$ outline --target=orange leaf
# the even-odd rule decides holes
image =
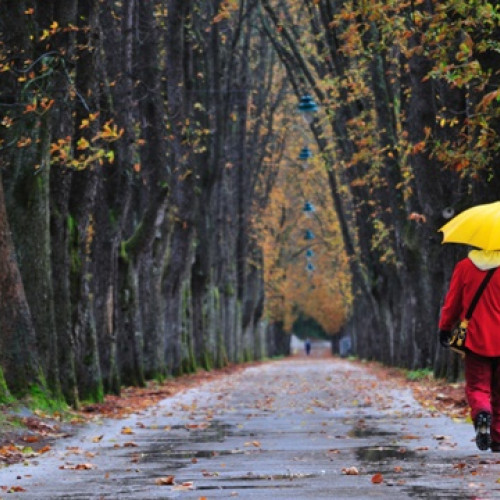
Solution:
[[[23,487],[19,486],[13,486],[9,488],[8,492],[24,492],[26,491]]]
[[[158,478],[155,480],[155,484],[158,485],[173,485],[175,477],[172,475],[169,476]]]
[[[371,479],[371,482],[375,484],[379,484],[383,482],[383,478],[382,474],[378,473],[377,473],[373,475]]]
[[[194,489],[194,483],[190,481],[186,481],[188,482],[184,482],[180,485],[177,485],[172,489],[177,490],[182,490],[180,491],[190,490]]]
[[[89,470],[94,468],[96,467],[92,464],[88,463],[84,463],[82,464],[78,464],[75,466],[75,470]]]
[[[38,436],[31,435],[29,436],[24,436],[22,440],[28,443],[34,443],[39,441],[40,439],[40,437]]]

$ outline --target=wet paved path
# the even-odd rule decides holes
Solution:
[[[235,498],[254,499],[289,499],[446,498],[477,499],[500,498],[500,466],[496,462],[497,455],[475,450],[471,425],[453,422],[446,417],[430,415],[414,401],[409,390],[392,387],[390,381],[378,380],[361,367],[343,360],[296,358],[262,365],[203,385],[170,398],[151,410],[119,421],[106,421],[100,425],[92,425],[73,438],[60,440],[52,450],[41,458],[0,470],[0,486],[20,486],[27,491],[20,493],[0,493],[2,498],[43,499],[152,499],[156,498],[203,499]]]

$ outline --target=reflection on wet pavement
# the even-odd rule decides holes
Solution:
[[[286,360],[249,369],[239,374],[192,389],[163,402],[153,409],[120,422],[105,422],[55,449],[36,465],[12,467],[9,471],[0,470],[0,486],[21,485],[26,491],[22,493],[9,493],[9,497],[27,500],[80,499],[163,499],[178,498],[189,500],[228,498],[252,499],[374,499],[442,498],[481,499],[500,498],[497,480],[500,475],[494,460],[489,463],[475,451],[470,428],[424,410],[414,401],[409,390],[392,387],[389,382],[376,379],[361,367],[342,360],[322,359],[318,360]],[[89,463],[89,469],[76,470],[78,463]],[[96,435],[103,436],[96,442],[91,438]]]

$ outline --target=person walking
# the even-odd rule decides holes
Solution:
[[[481,450],[490,449],[494,452],[500,452],[500,272],[492,271],[489,279],[477,301],[471,317],[468,322],[465,344],[465,390],[476,434],[476,445]],[[490,270],[496,270],[500,265],[500,250],[472,250],[467,257],[456,264],[440,314],[439,325],[439,341],[444,347],[448,347],[452,331],[457,322],[464,319],[477,291]]]
[[[311,352],[311,342],[309,338],[307,338],[305,342],[305,351],[307,356],[309,356]]]

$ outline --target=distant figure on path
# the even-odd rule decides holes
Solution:
[[[309,356],[311,351],[311,342],[309,338],[307,338],[305,342],[305,351],[307,356]]]

